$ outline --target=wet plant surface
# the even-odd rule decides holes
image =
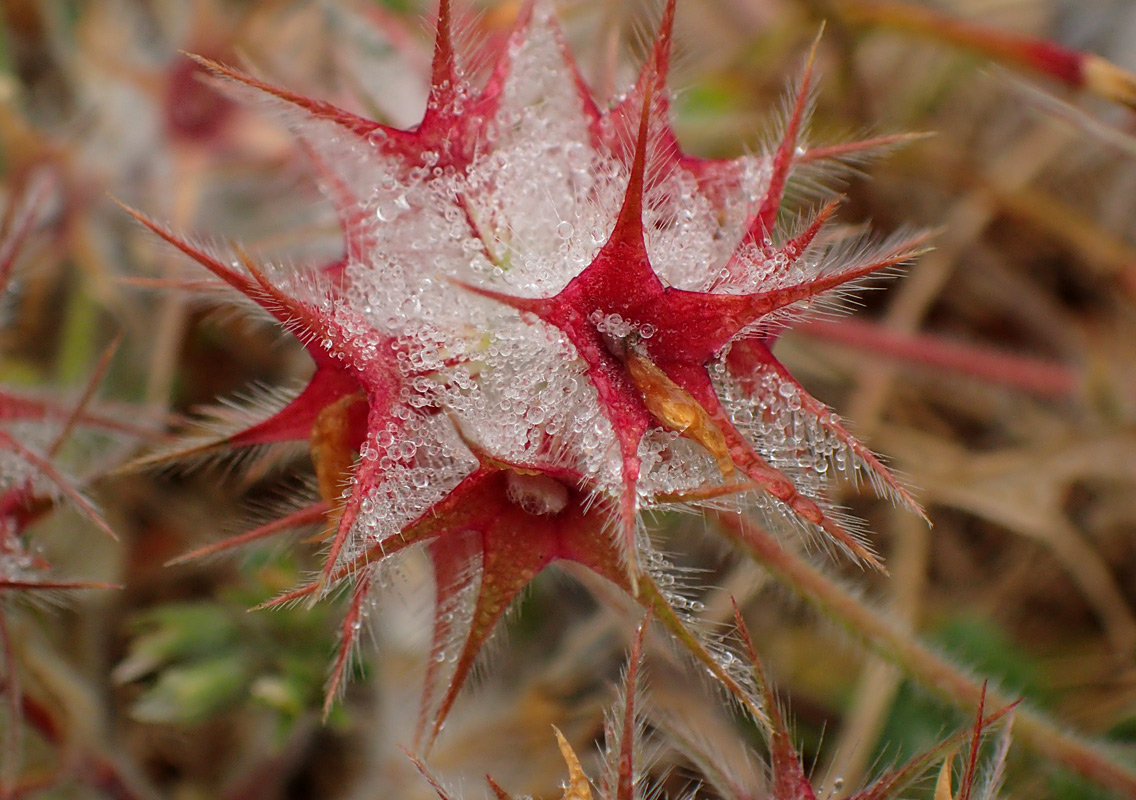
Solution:
[[[0,659],[4,789],[13,797],[645,797],[1134,797],[1132,733],[1134,412],[1131,82],[1123,67],[1136,19],[1115,3],[938,6],[865,2],[713,2],[621,8],[595,3],[414,6],[366,2],[6,3],[2,7],[0,272],[7,288],[0,400]]]

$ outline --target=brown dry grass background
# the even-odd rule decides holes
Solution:
[[[1136,139],[1132,111],[911,30],[854,23],[863,3],[838,0],[688,0],[679,4],[678,132],[688,151],[725,156],[759,146],[767,118],[824,18],[815,142],[873,131],[935,133],[869,164],[847,183],[844,221],[941,228],[935,250],[882,291],[869,292],[855,318],[871,325],[804,329],[786,336],[779,352],[809,388],[909,477],[935,526],[852,492],[845,499],[869,524],[892,573],[886,580],[832,565],[902,623],[1082,733],[1125,741],[1136,735]],[[0,160],[9,193],[36,167],[49,169],[57,185],[51,212],[22,258],[20,290],[6,331],[3,376],[9,384],[77,388],[105,342],[122,330],[126,339],[100,395],[158,420],[260,381],[279,384],[305,372],[305,358],[273,333],[211,314],[179,297],[128,285],[123,278],[185,274],[186,266],[142,235],[105,197],[107,191],[176,225],[301,257],[335,252],[336,230],[286,132],[247,109],[225,109],[225,119],[172,130],[166,118],[178,48],[249,65],[283,85],[410,122],[430,41],[414,4],[341,3],[6,0],[0,78]],[[162,563],[238,525],[249,502],[271,503],[279,473],[238,480],[219,470],[182,475],[119,475],[98,479],[94,490],[123,541],[107,543],[63,512],[36,533],[62,573],[125,584],[123,592],[83,593],[60,609],[20,611],[15,625],[23,684],[57,722],[56,740],[29,731],[24,768],[29,775],[73,771],[77,777],[44,797],[311,798],[428,798],[432,792],[395,745],[410,740],[430,594],[428,572],[407,575],[401,596],[373,614],[378,646],[328,728],[318,722],[319,684],[334,637],[335,611],[291,612],[266,620],[241,610],[288,586],[311,562],[310,545],[277,546],[246,557],[170,568]],[[668,548],[703,572],[705,617],[725,623],[731,594],[742,604],[768,668],[790,707],[817,783],[856,785],[876,768],[967,722],[827,619],[818,618],[758,566],[707,542],[704,520],[685,518],[667,523]],[[477,689],[462,699],[430,763],[443,776],[464,775],[465,797],[480,797],[486,771],[512,792],[557,796],[564,771],[549,725],[556,723],[584,755],[597,734],[634,623],[561,577],[539,583]],[[1122,1],[942,0],[937,9],[988,28],[1048,38],[1126,64],[1136,51],[1136,9]],[[724,714],[655,643],[648,661],[657,725],[676,717],[702,730],[724,761],[741,765],[750,735]],[[652,5],[561,2],[566,29],[590,76],[632,69],[636,26]],[[1108,797],[1018,746],[1011,763],[1011,797]],[[693,766],[663,744],[653,774],[672,791],[697,779]],[[206,609],[199,624],[224,635],[193,639],[190,622],[153,615],[173,602]],[[164,630],[194,640],[145,661],[138,639]],[[366,17],[378,8],[381,30],[399,32],[396,56],[376,45]],[[477,24],[493,36],[509,23],[513,5],[492,6]]]

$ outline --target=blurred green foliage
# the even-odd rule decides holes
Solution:
[[[315,713],[322,704],[327,665],[335,651],[340,606],[333,602],[307,609],[303,607],[253,611],[247,610],[275,597],[283,581],[299,582],[303,574],[289,557],[261,557],[247,563],[243,583],[222,589],[214,599],[166,604],[137,613],[131,621],[133,633],[127,656],[114,671],[117,681],[142,686],[130,712],[137,719],[147,723],[194,724],[243,705],[247,697],[276,716],[282,733],[306,714]],[[338,710],[331,721],[342,720]]]

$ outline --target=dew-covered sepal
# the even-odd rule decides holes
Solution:
[[[779,332],[810,308],[830,309],[851,286],[913,258],[924,238],[903,234],[875,243],[833,232],[834,200],[801,224],[787,223],[786,190],[803,164],[813,179],[823,156],[810,153],[804,141],[813,80],[811,55],[769,152],[727,160],[704,160],[682,152],[670,124],[666,84],[676,3],[666,2],[656,40],[635,83],[611,104],[593,95],[565,45],[549,2],[528,2],[484,80],[475,82],[452,32],[453,8],[441,0],[426,114],[414,128],[402,131],[212,62],[202,62],[235,92],[283,116],[301,138],[344,230],[344,255],[332,264],[296,269],[258,264],[238,250],[222,258],[190,245],[150,220],[142,220],[303,342],[317,369],[304,390],[249,413],[194,447],[245,447],[290,440],[309,447],[321,497],[297,504],[287,520],[305,524],[326,514],[328,549],[319,577],[280,600],[316,599],[344,584],[353,590],[331,688],[339,687],[373,592],[382,589],[389,565],[416,547],[434,564],[438,587],[433,666],[428,669],[423,728],[436,733],[484,642],[516,595],[550,562],[571,560],[613,582],[644,606],[735,694],[743,694],[738,679],[682,613],[682,598],[659,588],[661,560],[650,548],[640,512],[661,507],[731,504],[834,544],[864,564],[880,565],[861,533],[827,498],[829,477],[866,473],[880,493],[914,506],[909,494],[824,406],[805,392],[772,353]],[[235,544],[275,533],[283,522],[232,539]],[[858,152],[855,143],[832,154]]]

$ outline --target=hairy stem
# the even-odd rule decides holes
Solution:
[[[886,615],[852,593],[797,554],[785,548],[768,532],[742,515],[717,511],[715,518],[728,534],[753,558],[828,618],[838,622],[867,647],[894,662],[909,676],[959,707],[970,710],[976,707],[983,695],[983,682],[935,652],[892,622]],[[1042,712],[1023,703],[1015,713],[1015,735],[1022,741],[1042,755],[1058,762],[1091,781],[1136,799],[1136,768],[1107,755],[1103,745],[1088,742],[1071,734]],[[992,687],[987,694],[987,703],[1000,708],[1017,700]]]
[[[1043,397],[1074,397],[1082,387],[1083,379],[1076,368],[1058,363],[979,346],[952,341],[934,335],[902,332],[877,324],[851,319],[836,321],[817,319],[795,326],[794,331],[812,337],[856,348],[865,352],[931,369],[943,369]]]
[[[1136,76],[1099,56],[1071,49],[1052,41],[1017,35],[971,22],[918,5],[882,0],[834,0],[833,7],[845,20],[854,24],[891,28],[911,35],[924,37],[968,50],[998,63],[1039,74],[1132,108],[1136,106]]]

